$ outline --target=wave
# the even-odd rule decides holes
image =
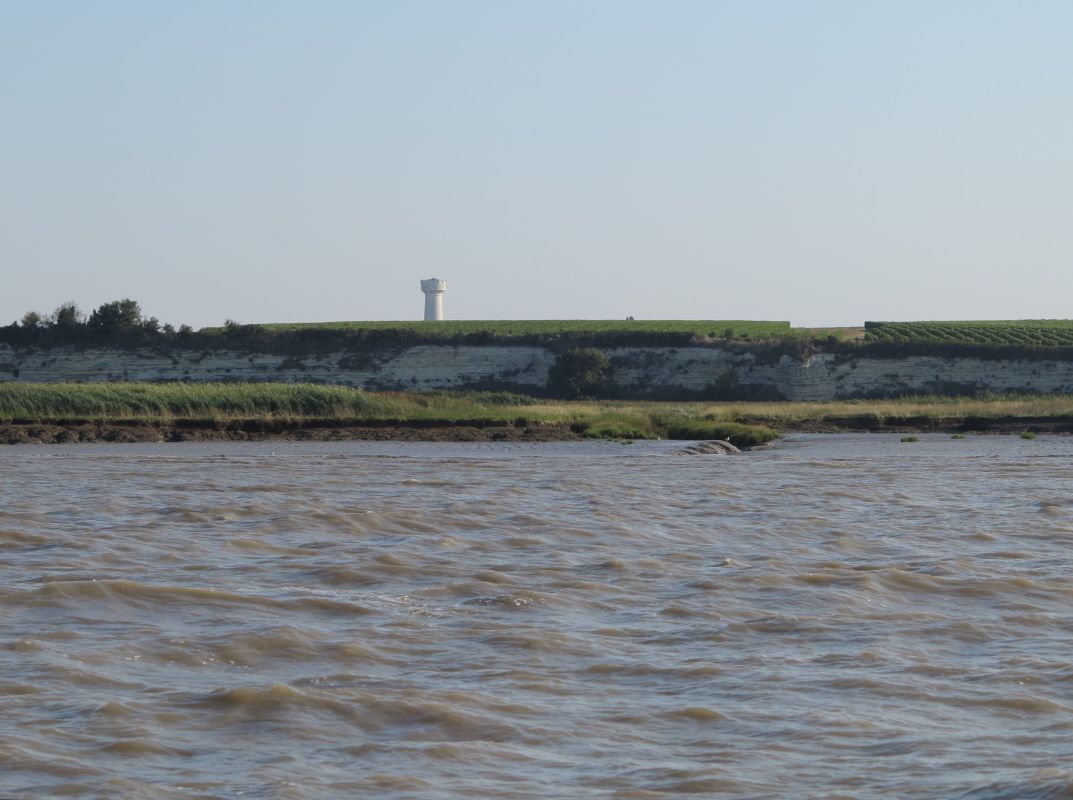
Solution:
[[[101,604],[117,603],[144,610],[168,610],[172,613],[185,606],[234,608],[238,607],[283,610],[301,610],[356,615],[374,614],[374,610],[336,595],[314,594],[307,591],[290,598],[241,593],[222,589],[153,584],[121,579],[71,580],[50,581],[35,589],[9,592],[7,599],[25,606],[63,605],[85,611],[86,600]]]

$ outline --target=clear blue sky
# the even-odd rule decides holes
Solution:
[[[173,324],[420,318],[419,278],[444,277],[448,318],[756,318],[839,326],[877,319],[1073,317],[1073,3],[1068,0],[815,0],[652,0],[474,1],[0,0],[0,325],[71,299],[85,309],[129,295],[153,315]]]

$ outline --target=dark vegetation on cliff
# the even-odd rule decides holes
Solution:
[[[132,347],[187,340],[196,335],[190,326],[184,325],[177,329],[169,324],[161,324],[157,318],[144,315],[138,302],[127,298],[103,304],[86,316],[74,302],[64,302],[50,314],[28,311],[20,321],[0,328],[0,342],[15,345],[48,347],[55,346],[90,345]]]
[[[810,338],[783,321],[701,320],[480,320],[432,322],[384,321],[323,323],[245,324],[229,321],[223,326],[195,330],[185,325],[178,328],[143,314],[137,301],[123,299],[102,305],[87,316],[72,302],[64,303],[50,314],[29,311],[22,320],[0,329],[0,342],[25,346],[106,346],[120,348],[175,346],[190,349],[232,349],[263,352],[294,353],[368,349],[419,344],[503,345],[535,345],[563,349],[588,346],[682,346],[698,341],[752,342]]]
[[[559,354],[554,365],[550,368],[548,378],[548,389],[553,395],[570,399],[601,396],[608,388],[612,380],[612,365],[605,353],[595,348],[572,348]]]
[[[122,299],[101,305],[86,316],[72,301],[63,304],[50,314],[27,312],[21,321],[0,328],[0,343],[20,347],[103,347],[119,349],[149,348],[301,355],[346,351],[360,354],[424,344],[468,346],[534,346],[548,348],[562,356],[573,351],[634,347],[716,346],[763,361],[773,361],[785,356],[804,359],[819,351],[842,356],[888,358],[914,356],[1000,360],[1073,360],[1073,320],[970,321],[962,322],[866,322],[863,339],[848,329],[794,329],[786,321],[698,320],[531,320],[412,322],[356,322],[272,324],[240,324],[233,321],[196,331],[186,325],[176,327],[144,314],[136,300]],[[714,386],[712,398],[773,399],[750,394],[747,386]],[[562,396],[601,396],[599,385],[571,386],[568,379],[559,382]]]

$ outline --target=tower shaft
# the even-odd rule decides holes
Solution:
[[[435,278],[420,281],[421,288],[425,295],[424,321],[440,321],[444,320],[443,296],[447,288],[447,281]]]

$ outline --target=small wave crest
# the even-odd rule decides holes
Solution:
[[[207,587],[191,587],[145,583],[131,580],[104,579],[98,580],[51,581],[36,589],[17,593],[26,605],[72,605],[80,609],[89,601],[105,604],[118,603],[141,609],[166,610],[171,613],[184,606],[254,607],[266,609],[322,611],[350,614],[371,614],[372,610],[349,600],[339,593],[299,591],[298,587],[289,587],[293,596],[283,597],[242,593]]]
[[[1064,800],[1073,797],[1073,776],[1058,769],[1046,769],[1022,782],[998,782],[972,789],[957,796],[957,800]]]

